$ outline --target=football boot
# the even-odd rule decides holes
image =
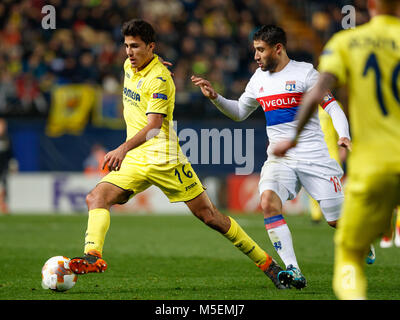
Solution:
[[[99,251],[95,250],[91,250],[85,253],[83,257],[76,257],[71,259],[69,263],[70,270],[76,274],[98,273],[103,272],[107,269],[107,263],[103,260],[101,255]]]

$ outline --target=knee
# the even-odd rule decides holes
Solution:
[[[86,203],[89,209],[96,201],[96,194],[93,190],[87,194],[86,199]]]
[[[104,197],[102,197],[100,193],[95,190],[93,190],[89,192],[86,197],[86,203],[89,210],[93,208],[104,207],[105,204]]]
[[[271,216],[282,213],[281,212],[281,206],[277,202],[275,198],[268,194],[263,194],[261,198],[261,203],[260,201],[261,207],[265,216]]]

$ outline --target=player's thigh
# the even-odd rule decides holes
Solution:
[[[190,163],[183,163],[160,165],[153,165],[149,166],[148,174],[147,175],[150,182],[161,189],[171,202],[184,202],[192,200],[201,194],[205,189],[192,167]]]
[[[272,191],[278,196],[281,201],[282,205],[288,200],[294,199],[299,191],[301,187],[298,179],[294,169],[280,161],[266,161],[263,166],[261,171],[259,184],[258,187],[260,196],[261,198],[265,191]]]
[[[344,195],[343,192],[343,187],[340,180],[343,174],[343,171],[339,165],[335,160],[331,159],[325,162],[310,163],[299,162],[297,169],[298,176],[302,185],[312,198],[318,201],[320,205],[322,213],[327,221],[335,221],[339,219]]]
[[[115,204],[122,204],[126,202],[133,196],[147,189],[151,184],[149,181],[147,174],[147,167],[142,165],[134,164],[130,164],[124,161],[119,171],[113,171],[109,173],[104,177],[103,177],[98,186],[103,185],[113,185],[115,190],[120,189],[122,194],[128,195],[128,197],[125,197],[118,202],[115,202]]]
[[[314,162],[312,163],[299,161],[296,172],[297,172],[302,185],[306,190],[315,200],[328,199],[339,197],[343,197],[343,187],[340,180],[343,175],[343,171],[339,164],[333,159],[328,159],[327,161],[321,162]]]
[[[367,175],[353,175],[349,176],[346,186],[344,203],[342,216],[338,224],[338,229],[335,236],[335,242],[353,250],[367,250],[370,244],[377,238],[383,235],[390,225],[393,211],[400,202],[400,175],[379,174]]]

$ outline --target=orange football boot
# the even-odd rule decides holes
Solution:
[[[91,250],[85,253],[83,257],[76,257],[71,259],[69,263],[70,270],[76,274],[84,274],[98,272],[96,273],[104,272],[107,268],[107,263],[103,260],[100,252],[96,250]]]

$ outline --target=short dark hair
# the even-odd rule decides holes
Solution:
[[[152,43],[150,42],[155,42],[155,32],[152,26],[147,22],[143,20],[137,19],[133,19],[131,20],[126,22],[122,25],[122,29],[121,30],[123,36],[138,36],[147,44]]]
[[[265,42],[270,46],[273,46],[279,43],[281,43],[286,49],[287,40],[285,31],[281,28],[275,25],[264,25],[261,27],[254,33],[253,40],[261,40]]]

